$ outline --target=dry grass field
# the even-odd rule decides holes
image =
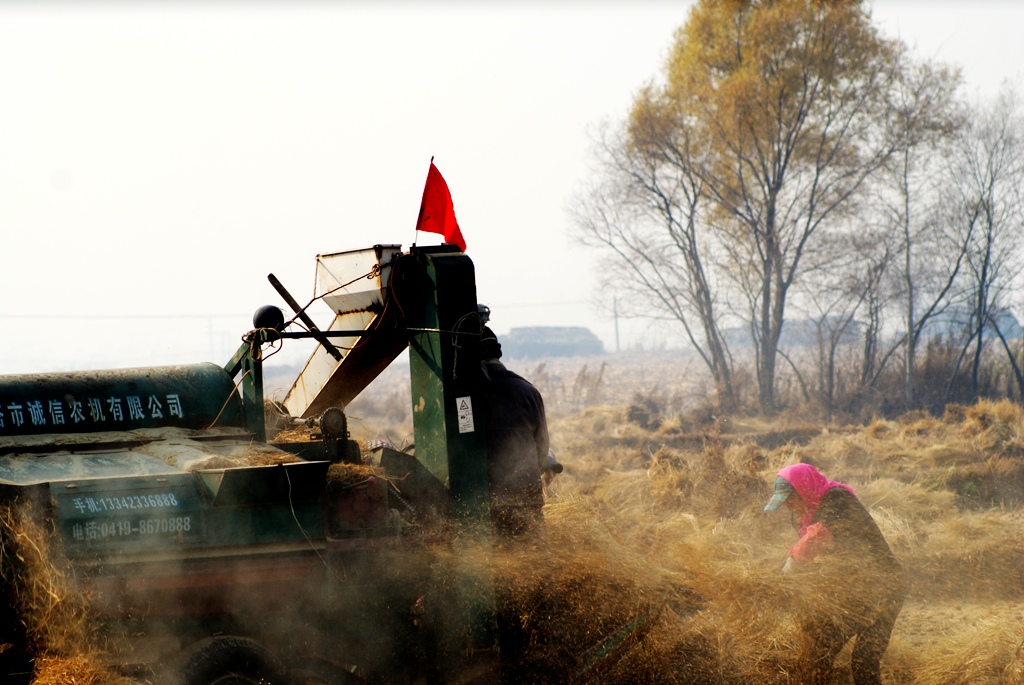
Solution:
[[[861,426],[823,426],[783,418],[772,420],[688,415],[685,407],[703,403],[700,389],[680,395],[693,371],[685,365],[633,367],[565,363],[514,367],[535,380],[548,399],[551,441],[566,469],[547,489],[547,544],[495,552],[491,571],[501,592],[511,599],[522,625],[534,636],[528,655],[536,682],[568,682],[596,652],[615,650],[607,639],[623,626],[643,629],[643,639],[623,649],[598,682],[766,685],[797,683],[803,615],[817,607],[843,608],[815,570],[785,577],[778,572],[796,535],[785,512],[762,513],[777,469],[800,460],[812,462],[829,477],[851,485],[872,514],[910,577],[909,595],[882,663],[884,681],[894,685],[1007,685],[1024,683],[1024,410],[1008,401],[949,407],[941,418],[918,413]],[[410,442],[407,378],[387,373],[374,391],[348,408],[354,440],[387,440],[397,445]],[[125,683],[99,667],[93,655],[67,647],[69,639],[92,645],[90,638],[52,626],[44,637],[59,646],[38,672],[35,685]],[[80,622],[84,609],[61,582],[61,564],[39,556],[46,582],[33,588],[40,630],[61,617]],[[838,659],[833,683],[851,683],[849,645]],[[638,391],[670,411],[660,416],[635,408]]]
[[[796,670],[802,612],[826,595],[812,574],[782,577],[777,571],[796,536],[785,513],[762,513],[778,468],[802,460],[814,463],[831,478],[851,485],[871,512],[910,576],[910,592],[882,665],[887,682],[924,685],[1024,683],[1024,415],[1016,404],[983,402],[973,407],[951,409],[941,420],[918,415],[842,429],[731,420],[728,432],[713,428],[698,439],[669,421],[651,432],[628,422],[625,408],[601,407],[553,420],[552,432],[560,438],[566,471],[550,492],[547,514],[551,535],[611,561],[608,566],[625,571],[634,596],[669,607],[643,647],[620,663],[618,682],[715,683],[790,683]],[[849,648],[840,657],[834,682],[849,683]]]
[[[801,460],[811,462],[831,478],[850,484],[875,518],[910,578],[909,594],[882,665],[886,683],[928,685],[1024,683],[1024,411],[1009,401],[949,407],[941,418],[919,412],[862,426],[822,426],[782,418],[772,421],[731,417],[702,422],[686,419],[685,405],[701,405],[705,393],[686,381],[695,371],[686,363],[664,364],[646,357],[645,364],[510,364],[541,387],[548,403],[552,443],[566,468],[547,491],[548,548],[503,561],[502,568],[515,568],[502,578],[524,596],[523,620],[543,632],[544,608],[556,601],[571,618],[552,627],[566,642],[537,657],[543,668],[558,670],[573,649],[599,643],[605,632],[652,606],[661,612],[646,638],[603,677],[606,683],[796,683],[802,614],[829,595],[812,574],[782,576],[778,571],[795,536],[786,512],[762,513],[778,468]],[[368,417],[360,429],[397,442],[410,439],[411,428],[400,422],[382,430]],[[639,394],[683,412],[658,420],[631,402]],[[851,683],[849,644],[837,661],[834,683]],[[585,409],[588,382],[597,389]],[[666,388],[691,388],[687,397]]]

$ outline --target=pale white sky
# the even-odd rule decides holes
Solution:
[[[597,299],[594,254],[572,245],[567,205],[588,174],[590,133],[601,121],[622,119],[637,88],[658,74],[675,28],[685,20],[689,2],[441,3],[4,3],[0,12],[0,373],[227,360],[260,304],[282,304],[265,277],[273,271],[303,304],[312,294],[315,254],[393,243],[410,244],[429,159],[433,155],[453,194],[456,212],[477,270],[478,299],[492,306],[495,331],[526,325],[587,325],[614,349],[613,322],[592,304]],[[873,15],[887,33],[900,36],[920,54],[960,64],[971,90],[992,95],[1005,78],[1024,85],[1024,3],[878,0]],[[637,323],[622,324],[622,345],[678,343]],[[435,244],[438,237],[421,233],[420,244]],[[313,316],[326,324],[325,311],[314,308]]]

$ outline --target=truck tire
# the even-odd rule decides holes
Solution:
[[[287,673],[281,662],[267,649],[251,639],[233,636],[210,638],[199,644],[188,656],[182,665],[174,670],[167,682],[174,685],[288,685],[289,681]]]

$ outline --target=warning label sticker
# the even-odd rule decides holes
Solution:
[[[468,396],[464,397],[460,397],[456,399],[457,407],[458,425],[459,433],[466,433],[475,431],[473,412],[471,397]]]

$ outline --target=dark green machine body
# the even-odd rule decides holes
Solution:
[[[471,260],[451,246],[430,249],[414,249],[403,259],[416,261],[404,268],[396,269],[394,291],[401,300],[403,293],[416,293],[418,307],[406,310],[409,335],[410,375],[417,458],[436,479],[447,486],[452,519],[481,546],[490,540],[489,483],[484,420],[472,400],[481,375],[478,347],[482,326],[477,309],[474,268]],[[456,600],[461,606],[474,640],[479,644],[487,641],[495,608],[492,582],[481,577],[479,570],[456,570]],[[458,653],[451,653],[446,656],[448,670],[459,670]]]
[[[402,269],[396,273],[398,293],[415,289],[423,303],[408,318],[411,381],[417,456],[438,480],[447,484],[451,496],[453,516],[466,522],[487,520],[489,492],[485,432],[481,415],[473,405],[474,386],[479,382],[481,372],[477,350],[481,327],[477,311],[474,268],[471,260],[459,251],[415,249],[407,259],[416,259],[416,269]]]
[[[326,466],[266,468],[216,461],[265,442],[261,347],[274,332],[254,331],[224,368],[209,364],[0,377],[0,486],[48,486],[69,555],[99,554],[148,549],[190,549],[228,544],[239,545],[323,534],[323,523],[311,514],[300,514],[316,496],[309,483],[323,482]],[[484,422],[473,403],[474,387],[480,376],[477,348],[481,328],[477,307],[473,261],[452,246],[412,249],[397,260],[390,289],[391,309],[402,313],[388,324],[403,333],[408,342],[417,459],[447,492],[452,516],[460,522],[479,526],[480,535],[487,535],[489,489]],[[326,441],[274,447],[323,464],[340,453]],[[224,511],[257,523],[235,522]],[[372,335],[359,344],[374,345]]]
[[[181,553],[206,548],[279,542],[302,537],[295,524],[297,520],[316,537],[323,534],[322,489],[328,462],[289,464],[281,468],[251,467],[241,458],[253,442],[242,400],[229,373],[213,364],[0,377],[0,483],[5,499],[17,498],[21,489],[47,499],[67,558],[97,558],[159,552]]]

